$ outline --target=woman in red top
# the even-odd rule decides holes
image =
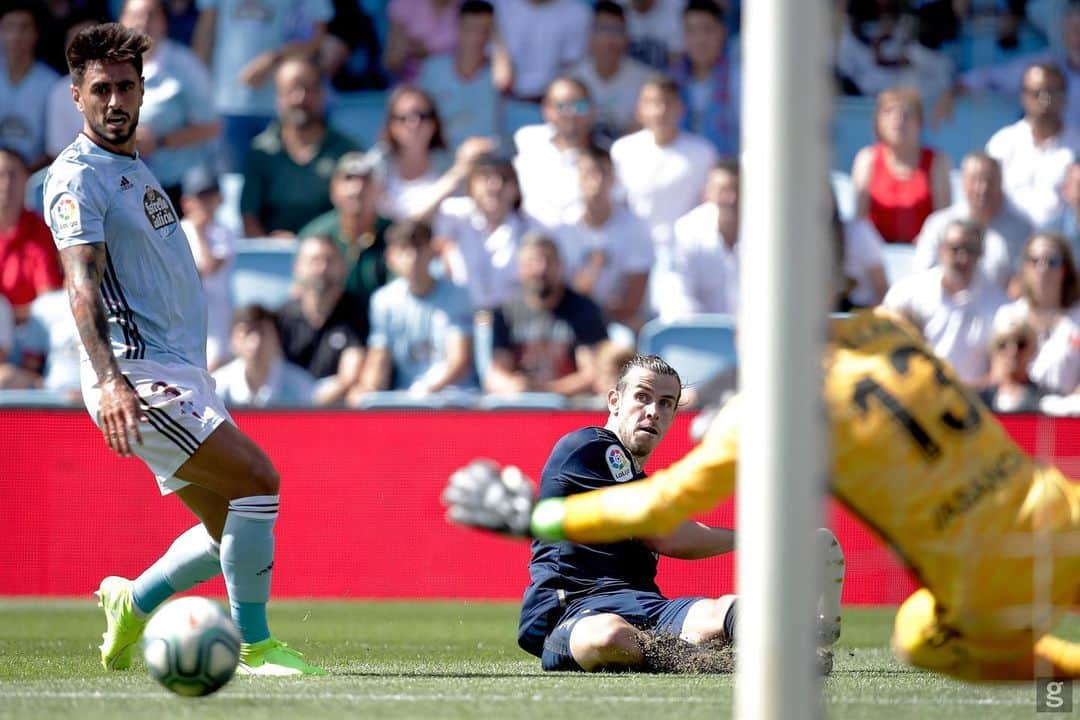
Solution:
[[[853,163],[852,178],[856,193],[857,213],[859,217],[868,217],[887,243],[913,243],[928,214],[950,204],[949,161],[944,155],[922,145],[920,136],[923,118],[922,104],[917,91],[912,88],[893,88],[878,95],[873,128],[878,142],[859,151]]]

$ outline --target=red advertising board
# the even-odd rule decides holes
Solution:
[[[518,599],[527,581],[528,544],[450,526],[444,520],[439,494],[449,473],[478,455],[517,465],[535,479],[554,441],[568,431],[604,420],[596,413],[397,411],[237,412],[237,423],[267,450],[283,477],[274,579],[275,597]],[[6,410],[0,413],[0,527],[4,528],[0,561],[0,595],[86,596],[106,574],[135,575],[155,559],[194,520],[175,498],[161,498],[149,471],[138,460],[118,458],[109,451],[84,412],[64,410]],[[914,586],[890,552],[843,510],[830,505],[830,523],[841,539],[848,561],[847,603],[899,603]],[[1003,418],[1007,428],[1028,451],[1055,462],[1073,477],[1080,477],[1080,421],[1027,416]],[[733,591],[733,556],[702,561],[661,560],[660,585],[669,594],[717,594]],[[650,464],[652,470],[667,465],[689,450],[688,417],[680,417]],[[733,502],[704,517],[717,524],[734,524]],[[203,594],[224,595],[220,579]]]

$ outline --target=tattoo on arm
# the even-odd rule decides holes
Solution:
[[[119,368],[112,351],[106,310],[100,289],[106,258],[106,249],[103,243],[73,246],[63,249],[60,254],[65,276],[65,284],[76,325],[92,366],[100,384],[120,376]]]

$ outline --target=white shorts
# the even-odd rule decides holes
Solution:
[[[163,496],[189,485],[173,475],[223,421],[234,422],[215,392],[215,382],[205,370],[194,366],[177,363],[164,364],[149,360],[127,360],[117,358],[120,370],[139,395],[147,420],[139,423],[142,445],[132,441],[132,448],[135,455],[144,461],[156,477]],[[83,397],[91,418],[100,427],[98,412],[101,393],[97,386],[97,379],[89,364],[83,362],[81,376]]]

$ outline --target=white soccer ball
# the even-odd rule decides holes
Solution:
[[[189,697],[208,695],[218,690],[232,678],[238,665],[241,638],[229,615],[216,603],[203,597],[186,597],[167,602],[150,619],[145,630],[142,643],[145,662],[151,676],[172,692]]]

